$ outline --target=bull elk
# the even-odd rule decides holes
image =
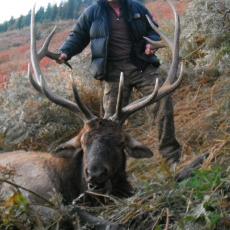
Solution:
[[[19,151],[4,153],[0,155],[0,166],[9,166],[13,167],[16,173],[14,180],[19,184],[49,199],[52,190],[61,193],[66,201],[70,201],[75,198],[81,193],[87,190],[111,194],[121,197],[129,197],[132,193],[132,189],[127,179],[126,170],[126,162],[127,156],[138,158],[152,157],[153,153],[148,147],[142,144],[126,133],[122,128],[123,123],[130,115],[147,106],[154,103],[175,90],[180,84],[182,77],[182,66],[180,70],[179,77],[177,77],[179,62],[179,45],[180,25],[179,18],[172,3],[168,0],[175,17],[175,26],[174,41],[172,42],[152,23],[150,18],[148,18],[150,24],[160,35],[165,43],[168,44],[172,52],[172,59],[171,66],[166,79],[162,86],[159,86],[157,79],[153,92],[149,95],[133,102],[122,108],[122,97],[124,81],[123,73],[121,73],[115,114],[107,118],[101,118],[94,115],[84,103],[80,99],[76,85],[73,80],[72,84],[75,103],[59,96],[51,91],[43,74],[39,65],[42,58],[48,56],[52,58],[56,58],[55,54],[48,51],[49,44],[56,30],[53,30],[49,35],[45,41],[43,46],[39,52],[36,51],[34,9],[31,18],[31,63],[34,73],[34,77],[29,66],[29,78],[34,88],[54,103],[68,109],[77,115],[85,124],[77,136],[60,146],[55,154],[44,152],[33,152]],[[164,46],[164,44],[154,42],[148,39],[148,41],[158,48]],[[29,198],[33,199],[33,195]]]

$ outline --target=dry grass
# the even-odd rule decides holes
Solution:
[[[197,81],[193,80],[192,84],[185,80],[183,84],[173,97],[175,102],[175,119],[177,135],[183,148],[183,155],[181,163],[177,167],[176,172],[178,172],[187,166],[198,156],[204,153],[209,153],[209,158],[202,164],[201,177],[196,178],[200,184],[199,179],[209,173],[223,178],[216,184],[205,191],[203,200],[198,199],[188,187],[180,188],[180,185],[176,184],[174,178],[175,174],[157,152],[157,135],[156,128],[151,126],[148,112],[143,112],[131,119],[126,128],[128,132],[150,147],[155,152],[155,157],[150,160],[129,160],[128,169],[131,181],[135,188],[137,193],[131,198],[126,200],[117,200],[112,204],[101,208],[94,208],[93,211],[112,221],[123,223],[129,229],[174,229],[176,225],[181,224],[181,229],[190,224],[197,229],[228,229],[227,225],[220,226],[219,224],[230,211],[227,209],[221,209],[220,204],[213,204],[218,200],[225,200],[226,188],[229,188],[229,176],[225,173],[229,170],[230,154],[230,108],[229,104],[230,98],[230,81],[227,76],[221,76],[218,80],[204,83],[201,76],[197,76]],[[199,218],[195,214],[200,206],[207,203],[212,203],[213,210],[204,211]],[[221,168],[221,174],[214,170],[217,166]],[[209,197],[207,202],[205,196]],[[188,179],[189,183],[193,182]],[[190,219],[186,217],[192,216]]]
[[[177,136],[182,145],[183,153],[182,159],[175,172],[178,172],[184,168],[198,156],[204,153],[209,153],[209,158],[202,164],[202,170],[198,171],[193,178],[187,180],[183,183],[177,184],[174,179],[175,173],[164,161],[159,154],[157,149],[157,128],[151,125],[151,114],[147,111],[142,112],[137,114],[131,118],[126,126],[126,131],[130,133],[152,149],[155,154],[154,159],[140,160],[129,159],[128,166],[128,170],[129,178],[137,193],[132,197],[125,200],[120,200],[114,197],[110,199],[110,204],[99,207],[82,207],[85,209],[112,221],[125,224],[126,229],[138,230],[163,229],[229,229],[229,223],[228,219],[229,215],[230,199],[229,195],[230,181],[229,175],[230,153],[230,81],[229,76],[225,75],[212,77],[208,72],[196,75],[192,72],[188,72],[181,86],[173,96],[175,105],[175,120]],[[82,95],[83,101],[92,108],[97,115],[100,109],[100,85],[90,79],[81,80],[82,72],[75,71],[74,75]],[[68,79],[69,71],[63,68],[57,75],[65,76],[64,79]],[[167,50],[159,54],[166,60],[169,60],[170,52]],[[202,185],[206,185],[204,180],[208,180],[210,187],[203,188]],[[170,27],[163,26],[167,33],[171,32]],[[85,60],[89,57],[87,53],[81,60]],[[70,91],[70,82],[67,87]]]

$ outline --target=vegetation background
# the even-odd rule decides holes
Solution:
[[[92,208],[84,206],[83,208],[106,219],[124,224],[126,228],[134,230],[155,229],[230,229],[230,92],[230,2],[226,0],[182,0],[175,2],[182,19],[181,56],[186,65],[183,82],[179,89],[173,94],[175,113],[176,131],[183,148],[183,157],[175,172],[172,171],[157,152],[157,133],[155,128],[149,125],[151,121],[151,115],[147,109],[132,117],[126,127],[127,131],[151,148],[155,154],[153,160],[128,160],[128,171],[131,181],[137,192],[133,197],[125,200],[120,200],[113,198],[110,204]],[[72,137],[81,127],[81,122],[69,112],[52,104],[43,97],[37,94],[30,85],[26,72],[29,58],[29,27],[23,27],[28,25],[28,15],[6,22],[0,26],[0,30],[5,32],[0,34],[0,152],[17,149],[36,150],[51,150],[58,144]],[[77,17],[90,1],[83,2],[70,0],[58,6],[49,5],[47,9],[40,8],[37,13],[37,20],[41,23],[38,27],[37,34],[37,40],[40,45],[55,23],[59,26],[51,49],[56,50],[60,46],[75,22],[66,15]],[[0,199],[0,229],[13,229],[14,225],[19,229],[33,229],[38,220],[35,216],[31,214],[29,202],[20,193],[16,192],[7,200]],[[74,67],[73,72],[83,99],[92,109],[95,113],[99,115],[101,95],[100,84],[91,77],[88,71],[90,59],[90,52],[88,47],[82,54],[72,59],[71,63]],[[62,96],[72,98],[70,75],[70,70],[47,59],[42,62],[42,66],[52,89]],[[145,2],[164,31],[170,36],[173,30],[173,24],[172,15],[168,6],[163,0]],[[192,176],[179,183],[175,179],[175,174],[181,171],[195,159],[206,154],[209,154],[202,164],[200,169],[193,172]],[[59,201],[53,199],[57,208],[53,220],[48,223],[42,220],[38,223],[43,227],[55,228],[63,217],[63,212],[59,212],[61,206]],[[159,55],[162,61],[162,71],[166,72],[171,59],[169,49],[159,51]],[[77,10],[70,14],[66,13],[69,3],[78,3],[78,8],[70,8]],[[0,169],[0,179],[8,173]],[[51,12],[56,8],[58,13],[51,17]],[[136,92],[134,97],[141,97]],[[91,227],[85,226],[85,230]]]

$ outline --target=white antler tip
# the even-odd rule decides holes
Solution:
[[[122,83],[123,85],[124,79],[124,72],[121,72],[120,75],[120,83]]]

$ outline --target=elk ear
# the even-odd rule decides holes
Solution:
[[[64,143],[59,145],[55,150],[55,155],[60,157],[69,158],[73,158],[81,152],[82,152],[82,149],[80,139],[81,135],[77,135],[77,136]]]
[[[153,156],[153,152],[147,147],[135,139],[128,135],[126,135],[125,147],[125,151],[128,156],[136,158],[149,158]]]

